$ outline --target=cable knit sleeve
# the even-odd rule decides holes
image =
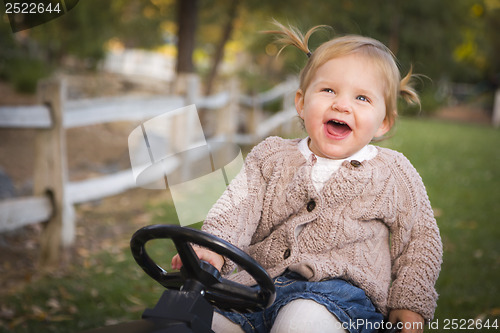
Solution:
[[[263,157],[269,151],[273,141],[272,139],[268,139],[253,148],[247,156],[245,160],[244,166],[240,172],[233,180],[222,195],[210,210],[203,225],[202,230],[225,240],[245,251],[248,247],[257,228],[260,218],[262,210],[262,204],[266,187],[266,182],[262,174],[261,166]],[[227,259],[222,269],[222,274],[230,274],[234,269],[236,265]]]
[[[438,277],[442,261],[442,244],[437,225],[423,182],[416,170],[404,156],[400,155],[396,163],[391,164],[395,175],[396,188],[394,195],[396,214],[395,220],[390,226],[392,236],[391,243],[392,277],[393,281],[389,294],[388,309],[407,309],[419,313],[427,320],[432,320],[438,295],[435,289],[435,283]]]

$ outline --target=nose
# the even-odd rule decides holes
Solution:
[[[352,105],[348,98],[341,96],[337,96],[333,102],[332,105],[332,109],[339,112],[350,113],[352,110]]]

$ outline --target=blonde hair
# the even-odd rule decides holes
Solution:
[[[367,56],[371,59],[378,65],[385,80],[385,90],[386,118],[392,128],[398,114],[397,107],[397,98],[402,97],[408,104],[420,104],[420,100],[417,93],[410,83],[413,76],[411,68],[405,77],[401,78],[400,72],[394,54],[382,43],[377,40],[367,37],[356,35],[348,35],[334,38],[322,44],[313,52],[309,49],[308,44],[310,36],[316,31],[326,26],[316,26],[308,30],[304,36],[297,28],[291,26],[287,27],[276,21],[273,22],[280,30],[266,31],[266,33],[272,33],[281,37],[276,40],[283,45],[280,52],[287,46],[291,45],[296,47],[305,53],[310,59],[300,73],[300,89],[305,92],[318,68],[330,60],[339,57],[355,53]]]

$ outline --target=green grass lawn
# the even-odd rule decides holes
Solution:
[[[449,124],[426,120],[405,120],[400,123],[394,137],[383,145],[403,152],[412,162],[423,178],[440,228],[444,246],[444,262],[437,286],[440,295],[436,316],[442,329],[446,319],[500,319],[500,228],[498,224],[500,218],[500,131],[485,127],[459,124]]]
[[[500,228],[498,224],[500,220],[500,131],[480,126],[441,123],[436,121],[408,119],[400,122],[394,137],[382,145],[401,151],[410,159],[424,180],[440,228],[444,246],[444,263],[436,286],[440,295],[436,316],[442,329],[446,319],[497,319],[500,323]]]
[[[444,245],[444,262],[437,286],[440,296],[434,323],[438,323],[440,329],[431,331],[458,331],[451,329],[451,319],[457,319],[459,324],[470,319],[496,320],[500,325],[500,229],[497,224],[500,220],[500,131],[487,127],[445,123],[428,120],[402,119],[393,138],[380,144],[403,152],[419,171],[424,181],[440,227]],[[127,246],[127,241],[131,235],[123,235],[123,242],[119,242],[113,251],[103,251],[85,261],[83,265],[73,265],[63,274],[55,274],[39,280],[17,293],[0,300],[0,332],[73,332],[138,318],[145,307],[153,307],[163,288],[147,277],[135,263]],[[151,223],[175,220],[175,211],[171,203],[151,204],[147,208],[153,217]],[[154,241],[147,249],[166,267],[174,251],[171,244]],[[450,330],[444,330],[447,320]]]

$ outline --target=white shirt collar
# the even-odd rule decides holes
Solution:
[[[367,160],[373,159],[377,154],[377,150],[375,146],[371,145],[366,145],[361,149],[350,157],[343,159],[337,160],[320,157],[315,155],[316,158],[319,163],[318,164],[330,165],[334,166],[335,165],[340,165],[346,160],[350,161],[352,160],[356,160],[360,162]],[[306,137],[300,141],[298,146],[299,150],[302,154],[306,160],[309,160],[313,154],[308,145],[309,137]]]

